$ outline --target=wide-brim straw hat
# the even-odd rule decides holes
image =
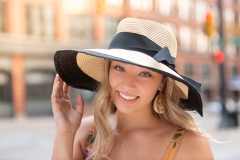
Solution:
[[[181,107],[185,110],[196,110],[202,117],[202,100],[200,94],[200,84],[191,79],[177,73],[175,69],[175,59],[177,55],[177,42],[174,34],[163,25],[155,21],[132,18],[126,18],[121,20],[117,28],[117,32],[111,41],[108,49],[91,49],[69,50],[60,50],[55,53],[54,60],[56,70],[60,77],[69,85],[75,88],[84,89],[94,91],[96,91],[100,83],[102,82],[104,73],[104,60],[106,59],[128,63],[149,69],[172,78],[181,91],[181,96],[180,100],[182,104]]]

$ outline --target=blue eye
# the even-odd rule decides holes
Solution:
[[[140,72],[140,76],[146,77],[150,77],[151,75],[150,74],[146,72],[142,72],[141,74]]]
[[[123,68],[119,66],[117,66],[113,67],[119,71],[124,71],[124,68]]]

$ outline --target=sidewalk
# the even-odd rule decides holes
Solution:
[[[32,118],[24,117],[26,118],[10,119],[0,119],[0,160],[46,160],[51,159],[51,155],[52,151],[55,129],[53,117],[38,117]],[[227,143],[220,144],[213,142],[211,142],[212,149],[216,160],[240,160],[240,127],[236,128],[228,129],[218,129],[218,125],[221,117],[217,115],[205,113],[204,117],[202,119],[199,115],[194,115],[194,119],[201,123],[201,126],[214,138],[220,141],[230,141]]]
[[[0,120],[0,160],[51,160],[51,154],[53,145],[54,129],[54,123],[52,117],[40,117],[38,118],[31,118],[9,119],[4,119]]]
[[[232,128],[220,129],[219,126],[222,118],[221,116],[216,114],[204,113],[204,117],[196,116],[198,115],[193,116],[195,120],[201,124],[202,128],[216,140],[217,140],[221,142],[227,142],[225,143],[218,143],[210,141],[210,142],[214,156],[216,160],[240,160],[240,144],[239,146],[240,140],[240,127],[236,128]]]

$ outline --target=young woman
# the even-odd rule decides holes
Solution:
[[[52,96],[52,105],[56,129],[56,133],[53,152],[52,159],[104,159],[121,160],[125,159],[134,160],[147,160],[145,159],[157,160],[182,159],[186,160],[197,159],[213,159],[212,152],[208,141],[209,136],[196,125],[191,115],[186,112],[186,110],[196,110],[202,117],[202,101],[200,95],[200,84],[186,77],[180,75],[176,72],[174,63],[177,53],[177,44],[175,36],[161,24],[153,21],[133,18],[125,18],[119,23],[116,35],[111,42],[108,49],[92,49],[75,51],[73,50],[65,50],[57,51],[54,58],[55,66],[58,73],[54,82]],[[80,94],[77,98],[77,102],[76,109],[73,109],[70,103],[68,95],[68,85],[77,88],[87,89],[97,91],[93,101],[94,111],[94,116],[87,117],[82,120],[84,103]]]

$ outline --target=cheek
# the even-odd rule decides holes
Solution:
[[[159,89],[152,86],[147,86],[143,88],[142,88],[141,92],[142,90],[142,92],[145,96],[154,98],[154,97],[158,90]]]
[[[120,79],[120,78],[115,76],[115,75],[110,72],[109,75],[109,83],[111,88],[115,88],[120,82],[119,83]]]
[[[158,90],[160,87],[160,82],[157,80],[153,80],[149,79],[151,80],[139,80],[139,81],[138,85],[147,90]]]
[[[159,89],[159,86],[161,85],[155,85],[159,83],[158,82],[152,81],[150,82],[146,82],[146,83],[144,82],[139,84],[138,86],[139,90],[141,90],[142,93],[146,95],[149,95],[149,97],[153,97],[153,99],[155,95]]]

